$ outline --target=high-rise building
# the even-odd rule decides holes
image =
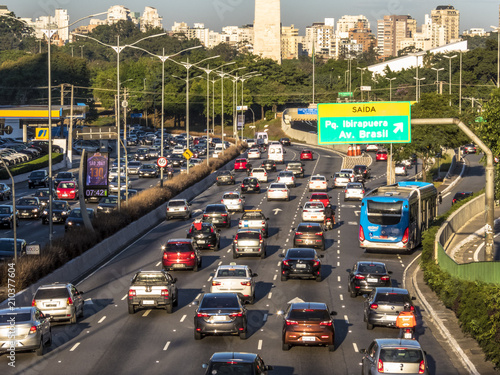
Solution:
[[[282,55],[282,59],[297,59],[299,56],[299,34],[298,36],[299,29],[295,28],[293,24],[290,26],[282,26],[281,37]]]
[[[360,20],[357,25],[349,30],[349,39],[354,42],[362,46],[362,52],[368,52],[370,48],[375,48],[377,45],[377,41],[370,29],[366,27],[366,23]]]
[[[55,9],[55,16],[42,16],[33,20],[29,18],[20,18],[25,22],[34,29],[35,37],[38,39],[44,39],[45,37],[44,30],[49,29],[49,24],[52,29],[58,28],[57,32],[51,39],[52,44],[54,44],[62,46],[69,41],[69,17],[68,13],[66,9]]]
[[[162,17],[159,16],[157,9],[152,7],[146,6],[144,10],[143,16],[140,19],[140,28],[142,32],[144,32],[152,28],[162,28]]]
[[[337,22],[336,33],[342,38],[347,38],[350,31],[355,28],[359,28],[361,22],[361,29],[370,29],[370,24],[367,18],[363,15],[353,15],[355,16],[347,15],[343,15]]]
[[[254,38],[254,54],[262,56],[264,58],[269,58],[273,59],[279,63],[281,63],[281,25],[280,4],[280,0],[255,0]]]
[[[136,13],[131,11],[127,8],[121,5],[114,5],[108,9],[107,14],[107,25],[111,25],[121,20],[130,21],[134,22],[137,25],[139,21]]]
[[[310,26],[306,26],[305,44],[304,48],[306,49],[309,56],[313,55],[313,49],[316,56],[322,56],[326,58],[334,57],[333,49],[335,45],[335,32],[332,20],[328,18],[323,22],[315,22]]]
[[[446,27],[446,34],[445,38],[446,44],[449,44],[459,40],[459,36],[460,34],[459,30],[460,22],[460,12],[450,5],[445,5],[443,6],[437,6],[436,9],[431,11],[431,16],[433,24],[441,25]]]
[[[0,14],[7,14],[7,15],[11,13],[11,11],[9,11],[6,5],[0,5]]]
[[[377,38],[379,47],[383,57],[397,56],[398,47],[405,38],[412,38],[416,30],[416,20],[408,15],[386,15],[383,20],[378,20],[377,31],[378,33]]]

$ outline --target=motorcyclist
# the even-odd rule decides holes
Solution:
[[[416,318],[414,311],[414,307],[410,305],[407,301],[404,305],[404,310],[400,312],[396,320],[396,327],[400,329],[402,336],[403,330],[407,329],[411,329],[413,337],[416,325],[417,325]]]
[[[200,231],[202,230],[202,220],[200,219],[196,219],[193,223],[193,225],[195,229],[195,230]]]
[[[324,224],[327,225],[328,225],[328,220],[332,220],[330,221],[332,228],[334,224],[335,226],[335,219],[334,212],[330,203],[325,207],[324,214]]]

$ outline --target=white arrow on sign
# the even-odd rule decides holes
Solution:
[[[281,209],[277,208],[273,210],[275,215],[277,215],[279,211],[283,211]]]
[[[403,132],[403,123],[401,122],[399,123],[395,123],[394,126],[395,126],[394,133],[398,133],[398,131]]]

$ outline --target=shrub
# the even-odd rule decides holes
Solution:
[[[48,167],[49,158],[47,154],[41,157],[24,163],[18,164],[9,168],[10,171],[13,176],[21,174],[26,173],[46,167]],[[58,153],[53,153],[52,157],[53,165],[60,162],[64,159],[64,154]],[[0,179],[8,179],[10,178],[8,173],[3,167],[0,171]]]
[[[265,117],[267,121],[271,121],[271,120],[275,119],[275,114],[272,110],[268,110],[267,112],[266,110]]]

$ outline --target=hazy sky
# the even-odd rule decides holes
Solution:
[[[111,5],[124,5],[133,12],[143,13],[145,6],[155,7],[163,18],[163,27],[168,30],[172,27],[174,21],[181,22],[187,22],[190,27],[195,22],[204,23],[206,27],[219,32],[223,26],[239,26],[253,23],[254,15],[254,0],[148,0],[144,1],[132,0],[109,1],[105,0],[87,0],[82,2],[73,0],[0,0],[0,4],[4,4],[19,17],[29,17],[34,18],[44,15],[53,15],[56,8],[67,9],[70,16],[70,22],[85,16],[106,11]],[[326,18],[335,18],[336,22],[342,15],[364,15],[370,20],[372,31],[376,33],[376,20],[390,14],[409,15],[416,19],[419,25],[423,24],[425,14],[429,14],[438,5],[446,5],[450,4],[460,11],[460,33],[469,28],[478,27],[490,30],[490,25],[499,25],[499,0],[461,0],[446,2],[423,0],[353,0],[349,1],[329,0],[281,0],[281,7],[282,25],[287,26],[293,24],[298,27],[300,35],[305,35],[305,27],[310,25],[314,22],[321,22]]]

